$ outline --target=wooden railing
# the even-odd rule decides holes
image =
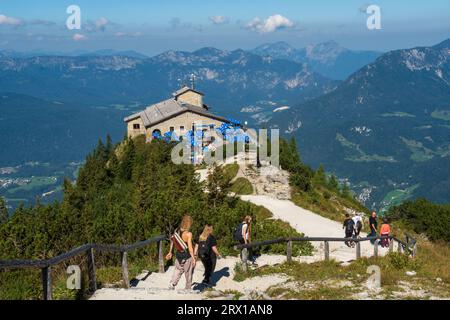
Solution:
[[[403,241],[394,236],[382,236],[358,238],[344,238],[322,237],[296,237],[282,238],[251,243],[249,244],[244,244],[236,245],[235,249],[242,250],[241,256],[243,272],[248,270],[248,249],[255,247],[259,247],[273,244],[286,243],[287,247],[286,252],[287,258],[287,262],[292,262],[292,247],[294,242],[324,242],[324,259],[329,261],[330,257],[329,242],[356,242],[356,259],[361,258],[361,242],[374,240],[374,256],[378,258],[378,245],[380,240],[385,239],[389,239],[389,252],[393,252],[394,248],[394,242],[398,242],[397,252],[406,252],[414,257],[417,251],[417,242],[410,236],[406,234],[407,242]]]
[[[162,244],[167,236],[161,235],[156,237],[152,238],[132,244],[124,245],[98,244],[85,244],[70,251],[46,260],[0,260],[0,269],[12,269],[35,268],[40,268],[42,276],[43,294],[44,300],[52,300],[52,266],[81,254],[87,254],[87,264],[89,284],[89,291],[94,293],[97,289],[96,272],[94,254],[94,250],[106,252],[117,252],[121,253],[122,274],[125,285],[128,289],[130,283],[128,269],[127,252],[146,246],[152,243],[157,243],[159,272],[163,274],[164,270],[163,249]]]

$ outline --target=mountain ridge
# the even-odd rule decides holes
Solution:
[[[308,45],[302,48],[296,48],[285,42],[266,43],[250,51],[263,56],[270,56],[274,58],[279,58],[307,64],[315,71],[329,78],[340,80],[344,79],[363,66],[375,60],[382,54],[379,52],[364,50],[351,50],[341,46],[336,42],[332,40],[321,43]]]
[[[278,125],[285,132],[298,123],[302,123],[292,134],[298,137],[304,160],[308,163],[322,163],[340,176],[349,178],[352,185],[366,200],[366,205],[390,205],[390,193],[398,196],[397,200],[411,197],[426,196],[436,202],[448,202],[450,155],[449,123],[450,105],[450,41],[447,40],[435,46],[398,50],[386,53],[374,62],[360,69],[339,85],[334,91],[323,96],[298,105],[275,115],[272,124]]]

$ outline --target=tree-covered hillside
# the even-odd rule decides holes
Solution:
[[[160,234],[169,235],[178,225],[183,215],[190,214],[194,219],[193,232],[196,240],[206,222],[213,224],[219,247],[224,254],[234,253],[232,236],[234,229],[245,215],[254,216],[253,240],[258,240],[300,235],[285,222],[271,219],[271,213],[265,209],[226,195],[231,188],[230,177],[225,176],[222,168],[216,167],[205,184],[198,182],[194,165],[174,165],[170,158],[171,144],[160,141],[146,143],[143,136],[132,140],[128,139],[114,146],[108,136],[106,143],[99,141],[97,148],[87,157],[85,165],[80,169],[76,183],[66,179],[64,183],[64,199],[49,205],[39,204],[29,207],[20,206],[7,220],[4,203],[0,200],[0,259],[48,259],[86,243],[124,244],[137,242]],[[0,298],[40,298],[39,275],[24,271],[0,272]],[[145,250],[140,250],[130,255],[131,261],[144,261],[143,268],[149,268],[148,264],[155,258],[156,252],[154,247]],[[95,257],[98,269],[117,265],[120,260],[110,255],[104,254]],[[295,247],[294,254],[310,254],[311,245],[306,243]],[[264,252],[285,253],[284,244],[264,248]],[[63,269],[56,268],[54,272],[64,275]],[[204,187],[212,191],[204,193]]]

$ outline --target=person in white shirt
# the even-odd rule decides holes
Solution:
[[[360,214],[356,214],[352,219],[354,223],[354,235],[357,239],[358,238],[360,233],[363,226],[363,220]]]

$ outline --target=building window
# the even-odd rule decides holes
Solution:
[[[138,130],[140,129],[140,124],[136,123],[134,124],[133,125],[133,129]]]
[[[185,128],[183,127],[185,126],[180,126],[180,131],[183,132]]]
[[[174,127],[170,127],[169,131],[170,129],[170,132],[172,132],[174,131]]]

